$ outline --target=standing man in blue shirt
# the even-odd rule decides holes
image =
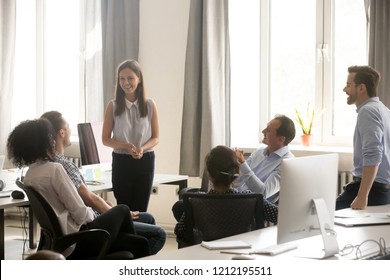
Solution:
[[[285,115],[276,115],[267,125],[267,127],[262,131],[263,135],[262,143],[266,145],[261,147],[256,150],[245,160],[243,152],[241,149],[235,149],[240,164],[240,177],[234,182],[234,186],[240,188],[241,190],[248,189],[255,193],[261,193],[269,202],[277,203],[279,198],[280,182],[280,166],[283,159],[294,157],[294,156],[290,151],[288,145],[295,137],[295,126],[293,121]]]
[[[377,86],[380,79],[380,75],[376,70],[369,66],[352,66],[348,68],[348,76],[346,85],[343,90],[348,95],[347,104],[351,105],[355,104],[357,108],[357,120],[353,140],[354,153],[353,160],[354,167],[352,173],[354,177],[354,181],[344,187],[344,191],[339,196],[336,201],[336,209],[341,209],[350,207],[353,209],[363,209],[367,206],[389,204],[390,202],[390,110],[381,102],[377,96]]]

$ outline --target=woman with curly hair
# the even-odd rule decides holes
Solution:
[[[54,137],[55,133],[49,121],[44,118],[33,120],[28,120],[21,123],[11,132],[8,138],[7,145],[8,156],[15,166],[21,168],[27,166],[29,167],[24,177],[23,182],[25,185],[33,188],[47,200],[57,215],[59,221],[64,234],[68,234],[87,229],[102,229],[106,230],[110,233],[111,237],[110,251],[129,251],[136,257],[141,257],[149,255],[149,249],[147,241],[144,237],[134,236],[134,230],[129,208],[125,205],[118,205],[109,210],[101,215],[97,215],[91,208],[86,206],[77,191],[69,177],[60,163],[53,162],[52,157],[54,155],[55,143]],[[75,248],[73,247],[61,253],[72,259],[87,258],[95,256],[98,244],[94,244],[93,239],[79,245]]]

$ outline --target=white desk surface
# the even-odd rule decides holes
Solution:
[[[88,185],[91,191],[96,192],[107,192],[112,191],[111,172],[111,163],[107,163],[103,164],[89,165],[82,167],[83,171],[84,178],[88,181],[87,170],[89,169],[96,170],[92,173],[97,176],[93,178],[93,180],[104,183],[101,185]],[[154,176],[153,185],[166,184],[173,182],[184,181],[189,180],[187,175],[163,174],[155,174]]]
[[[82,168],[85,179],[88,180],[86,176],[86,169],[96,169],[100,171],[93,173],[100,175],[96,178],[91,179],[103,183],[100,185],[88,185],[91,191],[98,193],[101,192],[107,192],[112,191],[111,174],[111,164],[99,164],[84,166]],[[2,170],[0,173],[0,179],[4,181],[6,184],[4,191],[11,191],[15,189],[20,189],[16,186],[15,181],[16,179],[21,176],[21,170],[15,169],[9,170]],[[169,184],[170,182],[187,181],[188,179],[188,175],[162,174],[155,174],[153,182],[153,185],[165,184]],[[22,174],[25,174],[26,170],[26,167]],[[11,200],[8,196],[8,200]],[[14,206],[19,206],[18,204]]]
[[[369,226],[359,227],[353,227],[349,228],[336,225],[334,228],[337,233],[337,238],[340,250],[347,244],[358,245],[364,241],[370,239],[379,241],[380,236],[384,238],[388,248],[390,245],[390,225]],[[232,258],[233,254],[225,254],[220,252],[220,250],[209,250],[199,245],[176,250],[172,250],[161,252],[156,255],[143,258],[146,260],[224,260]],[[277,234],[277,226],[270,227],[238,235],[222,239],[220,239],[225,241],[232,240],[241,240],[252,245],[252,249],[226,250],[225,251],[241,252],[242,253],[276,244]],[[292,242],[299,245],[297,250],[290,251],[273,257],[265,255],[253,255],[258,259],[285,258],[298,258],[304,250],[309,249],[321,250],[323,245],[321,236],[316,236]],[[365,211],[373,213],[376,212],[390,212],[390,205],[378,206],[368,207]],[[338,255],[327,259],[350,259],[354,258],[354,254],[343,257]],[[372,243],[373,248],[379,248],[376,244]]]

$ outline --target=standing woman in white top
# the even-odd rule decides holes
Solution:
[[[159,142],[159,127],[157,109],[154,100],[146,98],[144,81],[142,71],[138,62],[134,60],[126,60],[119,65],[117,69],[117,81],[115,89],[115,98],[109,102],[106,109],[103,127],[102,138],[103,144],[113,148],[112,161],[112,177],[113,191],[118,204],[125,204],[129,206],[131,210],[147,211],[153,181],[155,165],[155,157],[153,149]]]

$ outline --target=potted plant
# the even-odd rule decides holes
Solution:
[[[324,109],[319,111],[315,110],[311,105],[309,102],[305,110],[301,110],[295,109],[296,117],[296,119],[302,131],[301,139],[304,146],[308,146],[311,145],[312,139],[312,132],[313,126],[316,121],[322,114],[324,110]]]

